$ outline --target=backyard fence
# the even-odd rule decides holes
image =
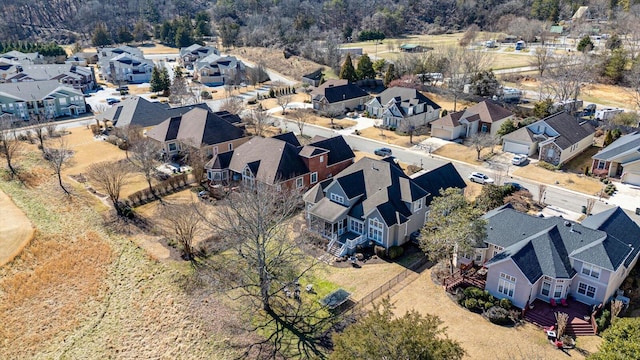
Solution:
[[[422,266],[427,263],[427,257],[422,257],[399,274],[390,280],[373,291],[366,295],[361,299],[355,303],[351,310],[355,310],[363,307],[371,303],[389,291],[395,286],[404,280]]]

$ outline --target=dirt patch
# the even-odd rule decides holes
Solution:
[[[284,58],[283,50],[276,49],[253,47],[243,47],[230,50],[229,53],[236,56],[241,59],[245,59],[254,63],[263,62],[267,68],[271,69],[296,81],[301,81],[302,76],[325,66],[311,61],[298,56],[292,56],[287,59]]]
[[[413,143],[410,143],[410,137],[407,135],[402,135],[390,130],[386,130],[378,128],[371,127],[359,131],[361,136],[379,141],[389,144],[405,147],[411,147],[430,137],[426,135],[413,135]]]
[[[15,258],[33,238],[34,234],[34,229],[31,223],[24,213],[14,203],[4,192],[0,190],[0,209],[2,209],[2,216],[0,216],[0,266],[3,266]]]
[[[496,354],[502,354],[502,359],[527,358],[535,353],[535,358],[546,359],[565,359],[568,355],[555,349],[548,341],[542,330],[530,324],[514,327],[502,327],[493,324],[484,319],[481,315],[470,312],[454,303],[446,294],[442,287],[435,284],[431,279],[431,270],[429,269],[421,273],[418,279],[409,286],[404,288],[390,299],[396,307],[395,313],[399,315],[413,309],[423,314],[433,314],[439,316],[447,329],[447,333],[450,338],[460,342],[466,353],[465,359],[487,359],[496,358]],[[590,352],[596,352],[601,339],[597,337],[578,338],[577,346]],[[573,358],[584,359],[584,355],[575,350],[570,350],[569,353]]]

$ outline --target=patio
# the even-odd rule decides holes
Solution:
[[[570,335],[582,336],[595,335],[594,328],[591,323],[591,308],[590,306],[574,300],[568,300],[568,306],[563,306],[559,303],[555,308],[548,303],[539,299],[535,299],[532,303],[533,307],[525,310],[524,319],[529,322],[541,327],[548,327],[556,324],[555,312],[562,312],[569,315],[568,323],[566,333]]]

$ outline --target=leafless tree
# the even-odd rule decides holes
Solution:
[[[620,313],[624,307],[624,303],[622,301],[618,300],[613,300],[611,303],[611,322],[613,323],[618,317]]]
[[[561,338],[564,334],[566,330],[566,328],[568,324],[568,314],[561,312],[556,312],[555,314],[557,326],[556,333],[557,339]]]
[[[179,203],[177,204],[165,204],[162,208],[161,213],[161,217],[167,231],[167,235],[171,237],[179,243],[182,249],[184,257],[188,260],[193,260],[195,253],[193,245],[194,240],[203,234],[205,230],[202,226],[203,218],[200,214],[204,212],[198,203]]]
[[[409,135],[410,139],[410,144],[413,144],[413,136],[418,128],[418,121],[417,119],[408,117],[410,118],[405,118],[401,120],[399,127],[399,130]]]
[[[125,142],[124,146],[123,146],[127,160],[129,160],[129,150],[131,146],[144,138],[143,130],[140,126],[128,124],[122,127],[116,127],[114,133],[114,134]]]
[[[516,17],[508,23],[509,33],[518,37],[527,42],[532,42],[536,40],[536,37],[540,37],[544,31],[547,26],[547,24],[535,19],[528,19],[524,17]]]
[[[119,201],[121,191],[124,186],[129,183],[132,170],[128,162],[123,160],[123,161],[95,163],[89,167],[87,174],[89,178],[96,187],[106,192],[116,211],[119,216],[124,216],[124,210]]]
[[[540,76],[543,76],[544,72],[549,65],[552,59],[553,54],[553,50],[548,49],[543,47],[536,48],[531,61],[531,65],[536,67],[538,71]]]
[[[480,30],[479,26],[475,24],[472,24],[472,25],[468,27],[463,36],[459,41],[459,45],[463,47],[469,46],[470,44],[474,42]]]
[[[263,136],[265,129],[269,126],[271,119],[268,113],[264,110],[260,104],[258,107],[252,110],[250,114],[246,117],[245,121],[253,125],[256,136]]]
[[[331,125],[334,125],[334,119],[339,116],[343,114],[343,109],[336,107],[329,106],[326,110],[323,111],[324,116],[330,118]]]
[[[309,109],[297,109],[291,115],[295,122],[300,132],[300,135],[303,135],[304,126],[306,125],[312,115]]]
[[[538,187],[538,204],[543,205],[546,198],[546,195],[547,185],[543,184],[539,184]]]
[[[248,69],[247,74],[248,79],[250,84],[254,86],[261,83],[269,78],[267,73],[265,69],[265,65],[263,61],[258,61],[255,67]]]
[[[489,147],[493,140],[490,135],[491,134],[481,132],[477,132],[469,137],[469,144],[473,147],[477,154],[477,160],[480,160],[481,151],[486,148]]]
[[[589,198],[587,199],[586,208],[586,214],[587,216],[591,215],[593,209],[596,201],[595,200],[594,198]]]
[[[47,138],[52,138],[56,136],[57,136],[57,124],[56,124],[53,122],[49,122],[44,125],[45,132],[46,131]]]
[[[282,115],[286,115],[286,109],[289,103],[291,102],[292,98],[292,94],[282,94],[276,98],[277,102],[280,107],[282,107]]]
[[[445,73],[448,79],[448,87],[454,97],[454,107],[453,111],[455,112],[457,108],[457,99],[459,95],[464,90],[464,85],[469,83],[470,79],[479,72],[485,69],[489,62],[488,58],[485,52],[475,51],[462,47],[448,47],[443,50],[448,61]]]
[[[242,99],[235,97],[228,97],[226,98],[225,98],[220,106],[219,110],[222,111],[228,111],[229,113],[236,114],[240,113],[244,108],[244,105]]]
[[[623,35],[621,37],[625,45],[625,49],[628,51],[632,61],[636,58],[640,49],[640,16],[632,11],[627,12],[620,12],[619,15],[614,24],[618,31],[618,33]]]
[[[10,174],[11,179],[19,174],[15,165],[16,158],[20,155],[24,147],[22,142],[18,140],[18,135],[16,129],[11,127],[15,118],[11,117],[9,118],[0,118],[0,154],[5,158]]]
[[[131,156],[130,160],[139,171],[142,172],[147,182],[150,191],[155,194],[153,189],[151,180],[156,169],[160,162],[161,146],[157,141],[149,138],[144,138],[138,141],[137,141],[131,145]]]
[[[197,184],[203,183],[201,182],[205,180],[205,166],[209,158],[206,153],[202,146],[198,148],[193,146],[190,144],[183,143],[180,148],[183,149],[184,157],[185,162],[191,167],[191,173],[195,180]]]
[[[581,86],[589,81],[593,76],[592,71],[591,60],[588,54],[584,55],[564,56],[555,57],[552,65],[549,66],[546,71],[545,82],[551,93],[553,94],[557,101],[576,100],[580,93]]]
[[[30,116],[29,122],[30,130],[32,131],[36,138],[38,142],[38,147],[42,152],[44,156],[45,153],[44,143],[47,137],[47,130],[45,129],[46,123],[49,121],[42,115],[38,114],[34,114]]]
[[[51,142],[50,140],[45,149],[45,158],[50,167],[56,173],[59,185],[67,196],[71,195],[70,191],[64,186],[61,173],[63,169],[69,165],[72,160],[73,155],[73,151],[71,150],[65,137],[60,137]]]

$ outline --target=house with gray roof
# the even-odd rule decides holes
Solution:
[[[592,156],[592,174],[600,176],[606,176],[614,178],[618,178],[623,182],[640,186],[640,132],[637,131],[621,137],[596,154]]]
[[[426,220],[429,206],[434,195],[438,196],[440,189],[455,188],[462,189],[467,186],[451,163],[427,172],[419,172],[410,177],[406,174],[393,157],[377,160],[365,157],[328,180],[314,186],[304,196],[308,229],[328,239],[328,249],[333,255],[340,256],[354,252],[357,245],[371,241],[386,248],[402,245],[410,240],[410,234],[422,228]]]
[[[1,54],[0,55],[0,60],[4,59],[25,65],[34,64],[40,64],[44,63],[44,59],[38,52],[30,53],[25,53],[15,50],[14,50]]]
[[[416,127],[423,126],[439,118],[441,107],[430,99],[415,89],[399,87],[395,86],[387,89],[366,103],[366,110],[370,116],[382,119],[384,125],[402,129],[403,127],[410,126]]]
[[[28,65],[20,66],[14,74],[5,77],[4,82],[25,82],[51,80],[56,80],[60,83],[71,87],[85,93],[96,88],[96,83],[94,71],[92,67],[86,67],[69,64],[42,64],[38,65]]]
[[[216,53],[212,53],[207,56],[195,62],[194,67],[194,79],[207,86],[218,86],[228,84],[234,84],[239,85],[245,78],[245,74],[246,68],[243,62],[232,56],[221,56]]]
[[[188,47],[184,47],[180,49],[179,60],[182,66],[189,70],[193,69],[193,65],[198,61],[205,58],[211,54],[220,55],[219,50],[213,47],[209,46],[203,46],[199,44],[194,44]]]
[[[354,110],[359,110],[363,109],[365,104],[369,99],[369,94],[354,83],[350,83],[346,80],[328,80],[310,92],[313,109],[321,111],[331,111],[344,112]]]
[[[538,153],[537,159],[558,166],[565,163],[580,154],[592,145],[595,131],[594,127],[587,122],[579,122],[568,113],[563,111],[552,115],[517,130],[502,137],[503,141],[503,151],[518,154],[526,154],[531,157]]]
[[[39,81],[11,83],[6,83],[0,84],[0,107],[3,114],[12,114],[17,117],[26,120],[33,116],[41,116],[49,118],[55,118],[63,116],[73,116],[87,112],[84,96],[81,92],[71,87],[60,84],[57,80],[47,80],[45,81]]]
[[[225,111],[214,113],[207,109],[196,107],[186,112],[169,118],[147,131],[146,136],[160,143],[166,155],[173,156],[189,147],[199,149],[205,152],[207,156],[213,156],[221,152],[231,151],[250,139],[246,135],[244,129],[235,125],[241,123],[240,118]]]
[[[519,212],[507,205],[486,214],[487,226],[487,236],[484,247],[476,249],[474,261],[485,266],[487,270],[485,289],[498,298],[507,298],[516,306],[523,308],[537,299],[547,302],[553,299],[557,302],[568,297],[589,305],[605,303],[611,299],[636,263],[640,249],[640,228],[619,206],[588,217],[581,224],[558,217],[536,217]]]
[[[431,132],[432,136],[447,140],[452,140],[471,136],[479,132],[487,133],[495,137],[502,124],[507,121],[513,121],[514,115],[511,111],[501,106],[490,100],[486,100],[461,111],[450,113],[435,121],[431,122]]]
[[[173,108],[166,104],[158,102],[152,102],[141,97],[129,97],[121,102],[113,105],[109,109],[95,117],[101,121],[111,121],[115,127],[122,128],[129,126],[134,126],[144,128],[155,126],[171,117],[179,116],[191,110],[196,107],[208,110],[206,103]]]
[[[214,185],[221,183],[239,182],[243,187],[253,189],[259,186],[270,188],[279,191],[284,189],[302,191],[336,174],[352,164],[355,155],[342,136],[318,139],[306,145],[301,145],[292,133],[285,133],[271,138],[255,137],[227,153],[216,154],[206,165],[207,175]]]
[[[101,77],[105,80],[115,84],[122,83],[142,83],[150,81],[153,68],[155,66],[152,60],[145,59],[143,54],[138,48],[127,46],[122,46],[115,48],[102,48],[98,50],[98,62],[101,73]]]

